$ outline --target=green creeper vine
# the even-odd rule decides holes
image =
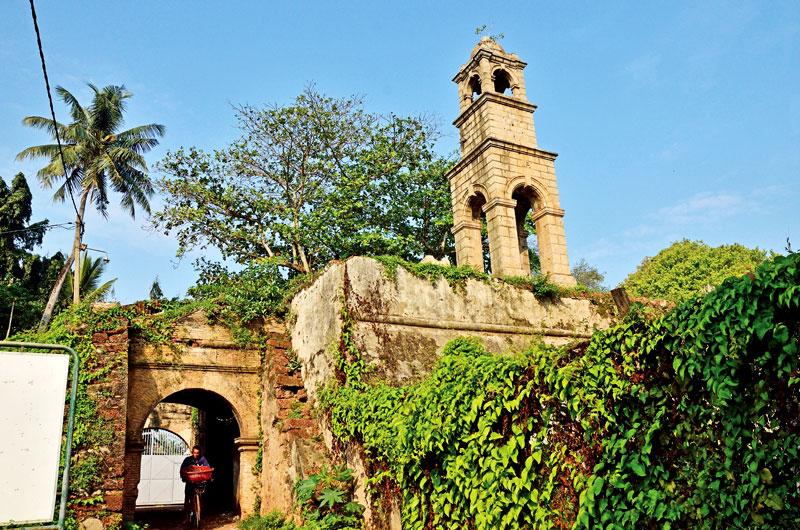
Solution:
[[[635,310],[626,320],[583,343],[564,348],[535,345],[523,354],[507,356],[490,355],[476,340],[463,338],[449,342],[433,374],[416,384],[397,388],[348,378],[322,392],[319,404],[327,413],[336,438],[360,442],[371,469],[379,469],[370,479],[373,486],[400,492],[404,529],[629,528],[795,528],[800,517],[800,344],[800,253],[765,262],[753,275],[729,279],[708,296],[687,302],[657,319]]]
[[[340,297],[341,307],[341,331],[338,344],[334,345],[333,349],[336,362],[336,368],[340,381],[350,387],[361,387],[364,383],[364,377],[368,370],[368,367],[353,339],[354,329],[354,321],[347,306],[346,298],[343,293]]]
[[[103,359],[92,343],[92,334],[97,331],[109,331],[119,329],[125,320],[117,311],[107,315],[96,313],[86,306],[79,306],[74,310],[62,313],[55,318],[49,329],[42,333],[29,332],[16,335],[13,340],[67,345],[75,349],[79,356],[81,366],[78,386],[73,444],[75,455],[72,460],[70,506],[89,506],[103,502],[103,496],[95,493],[100,485],[100,450],[111,442],[114,428],[100,416],[96,403],[88,391],[90,385],[107,380],[109,374],[117,368],[122,359]],[[71,517],[67,522],[67,528],[77,528],[76,522]]]
[[[396,281],[398,268],[402,268],[418,278],[423,278],[433,283],[443,277],[450,286],[459,289],[463,289],[469,279],[484,282],[499,281],[518,288],[532,291],[537,298],[553,300],[563,296],[570,296],[587,291],[584,287],[567,288],[561,287],[552,282],[545,276],[514,276],[494,277],[484,272],[480,272],[467,265],[457,266],[444,265],[433,263],[413,263],[396,256],[376,256],[372,258],[381,263],[388,278]]]
[[[471,267],[467,266],[454,266],[442,265],[434,263],[413,263],[405,260],[397,256],[385,255],[383,256],[375,256],[374,259],[382,264],[387,275],[392,280],[396,279],[398,267],[402,268],[417,277],[426,279],[433,282],[443,277],[451,286],[463,286],[469,278],[480,281],[490,281],[491,276],[483,272],[477,271]]]

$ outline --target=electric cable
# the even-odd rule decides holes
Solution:
[[[74,227],[75,222],[64,222],[66,223],[51,224],[47,224],[42,226],[36,227],[30,227],[22,229],[2,231],[0,231],[0,235],[6,235],[15,233],[19,233],[31,231],[42,230],[46,231],[56,227],[68,229]]]
[[[52,121],[61,161],[65,179],[65,186],[70,197],[77,220],[80,225],[81,234],[83,232],[83,222],[82,217],[78,211],[70,186],[68,184],[67,166],[66,165],[55,113],[49,80],[46,68],[46,64],[43,49],[38,21],[33,0],[29,0],[32,18],[36,35],[38,49],[41,61],[41,65],[46,87]]]

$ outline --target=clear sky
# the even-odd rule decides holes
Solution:
[[[503,46],[526,61],[527,96],[539,106],[535,116],[539,146],[560,153],[556,166],[571,262],[584,258],[607,274],[607,286],[614,287],[645,257],[682,238],[700,239],[715,245],[734,242],[782,251],[787,236],[800,248],[800,2],[458,2],[162,1],[115,2],[38,0],[37,10],[52,85],[63,85],[85,101],[90,97],[84,82],[125,85],[135,94],[129,104],[128,124],[163,123],[168,135],[148,159],[154,164],[166,150],[180,146],[221,147],[237,136],[231,104],[289,103],[309,82],[330,96],[363,95],[369,111],[435,115],[445,135],[438,147],[444,155],[457,149],[457,131],[451,124],[458,111],[456,88],[451,80],[477,40],[473,28],[488,23],[490,33],[504,33]],[[21,170],[28,175],[35,196],[34,220],[73,221],[71,205],[51,203],[50,192],[39,188],[34,175],[40,165],[14,161],[20,149],[48,141],[43,132],[22,127],[22,116],[49,112],[27,0],[0,1],[0,175],[8,179]],[[166,296],[183,295],[196,278],[189,258],[177,263],[174,240],[145,230],[146,219],[125,217],[115,201],[108,221],[88,215],[85,242],[110,254],[109,273],[117,278],[116,297],[126,303],[146,297],[151,281],[158,276]],[[46,236],[43,253],[69,249],[71,233],[56,228]],[[65,108],[57,103],[57,118],[66,120]]]

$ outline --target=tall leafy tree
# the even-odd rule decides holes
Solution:
[[[583,286],[593,291],[605,291],[606,289],[603,284],[605,278],[605,274],[601,272],[594,266],[589,264],[585,259],[580,259],[572,268],[572,274],[578,284]]]
[[[24,175],[20,173],[15,176],[9,187],[1,177],[0,180],[0,339],[8,332],[18,331],[32,326],[38,318],[44,306],[47,295],[47,288],[53,281],[64,261],[63,256],[59,253],[49,258],[40,256],[32,252],[41,242],[48,223],[46,219],[35,223],[29,223],[32,216],[32,195]]]
[[[416,259],[427,253],[439,257],[452,253],[449,183],[444,176],[451,162],[434,155],[435,130],[423,119],[366,113],[359,98],[328,98],[309,87],[290,106],[240,107],[235,111],[242,137],[227,147],[209,154],[193,147],[170,152],[158,165],[164,176],[158,183],[167,198],[164,209],[153,215],[154,224],[166,232],[177,234],[179,255],[194,247],[216,246],[225,258],[244,264],[266,260],[295,273],[311,272],[332,260],[352,255],[389,253]]]
[[[160,301],[165,299],[158,277],[156,277],[153,281],[150,288],[149,293],[149,300]]]
[[[19,160],[43,158],[50,162],[36,173],[44,188],[55,188],[54,201],[63,202],[68,196],[75,201],[76,221],[72,252],[76,272],[81,271],[80,255],[87,203],[91,203],[102,215],[106,217],[112,191],[121,195],[121,207],[134,218],[137,206],[146,212],[150,211],[149,199],[154,191],[143,155],[156,146],[166,130],[163,125],[153,123],[123,130],[127,100],[133,95],[122,86],[111,85],[101,88],[88,84],[93,93],[91,104],[83,106],[74,95],[63,87],[57,87],[56,92],[66,104],[72,121],[68,124],[58,123],[47,117],[31,116],[24,118],[23,125],[45,130],[55,140],[57,129],[63,144],[63,164],[58,145],[54,143],[29,147],[16,155]],[[80,301],[80,274],[73,274],[73,304]],[[57,284],[50,299],[57,298],[61,285]],[[49,320],[49,315],[43,315],[43,321]]]
[[[709,291],[730,276],[739,276],[752,271],[770,255],[759,248],[751,249],[740,244],[722,245],[718,247],[712,247],[701,241],[682,240],[674,243],[654,256],[645,258],[635,271],[626,278],[622,284],[630,294],[679,302]]]

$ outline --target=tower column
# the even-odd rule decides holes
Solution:
[[[484,272],[484,267],[481,236],[481,223],[473,221],[462,221],[455,224],[452,230],[455,241],[456,258],[459,265],[467,265],[472,266],[476,271]]]
[[[530,275],[530,271],[522,271],[518,248],[519,242],[515,212],[516,200],[495,198],[482,207],[486,215],[488,230],[488,235],[492,269],[492,275],[505,276]]]
[[[516,219],[519,250],[520,268],[524,271],[524,275],[530,274],[531,269],[528,242],[527,243],[528,234],[524,227],[524,218],[520,219]]]
[[[549,276],[551,280],[560,285],[569,286],[575,286],[576,282],[570,271],[567,253],[564,227],[563,223],[564,209],[546,207],[532,214],[532,219],[535,223],[538,243],[542,274]]]
[[[234,440],[234,444],[239,453],[238,464],[236,471],[235,486],[236,490],[236,502],[240,509],[243,518],[252,513],[254,508],[258,492],[258,477],[253,471],[257,461],[258,451],[258,437],[239,437]]]

